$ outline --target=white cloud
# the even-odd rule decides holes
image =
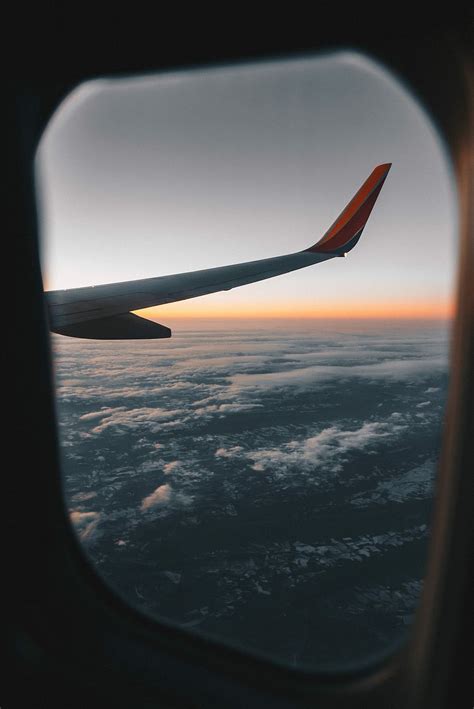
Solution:
[[[83,502],[93,498],[97,496],[97,492],[93,491],[88,491],[90,492],[80,492],[75,494],[72,499],[77,503],[79,502]]]
[[[391,359],[373,364],[353,365],[344,366],[336,365],[318,365],[294,369],[282,372],[274,372],[259,374],[237,374],[230,377],[232,386],[237,389],[249,388],[258,389],[277,388],[287,386],[302,386],[307,387],[315,384],[319,385],[327,381],[336,380],[340,382],[349,378],[361,378],[371,380],[387,379],[392,380],[407,380],[421,378],[446,370],[447,364],[445,357],[431,357],[416,359]]]
[[[257,403],[245,403],[236,402],[232,403],[228,403],[212,404],[204,407],[196,408],[193,413],[196,418],[207,417],[214,415],[223,416],[227,414],[243,412],[262,407],[264,405]]]
[[[434,460],[427,460],[422,464],[403,473],[396,477],[379,482],[373,490],[365,493],[361,493],[355,496],[350,502],[357,507],[365,507],[371,504],[385,504],[390,501],[393,502],[404,502],[410,499],[424,499],[432,496],[436,466]]]
[[[342,468],[342,464],[346,462],[348,453],[376,446],[382,441],[398,436],[408,426],[386,422],[366,422],[360,428],[353,430],[345,430],[336,426],[332,426],[322,430],[314,436],[300,440],[294,440],[277,447],[250,451],[245,454],[253,463],[253,469],[259,471],[271,469],[277,475],[294,466],[304,470],[313,470],[317,468],[330,469],[331,472],[339,472]]]
[[[177,471],[182,465],[181,461],[176,460],[165,464],[163,467],[163,471],[165,474],[169,474]]]
[[[218,457],[225,458],[230,458],[238,456],[243,453],[244,449],[240,446],[232,446],[234,447],[226,448],[222,447],[216,450],[215,457],[220,458]]]
[[[108,429],[124,430],[131,429],[137,429],[146,426],[153,431],[158,430],[157,424],[161,421],[165,421],[180,415],[181,411],[176,409],[170,410],[159,408],[146,407],[131,409],[127,409],[124,407],[119,407],[110,413],[106,414],[98,425],[91,429],[91,434],[99,434]]]
[[[164,484],[155,489],[150,495],[143,499],[141,506],[142,511],[145,511],[154,507],[158,505],[165,504],[170,500],[172,490],[170,484]]]
[[[122,411],[126,410],[126,407],[118,407],[112,408],[104,407],[98,411],[88,413],[83,415],[79,417],[79,420],[88,421],[99,419],[110,415],[118,411]]]
[[[168,571],[163,571],[162,574],[175,584],[179,584],[181,580],[182,574],[180,573]]]
[[[97,530],[101,517],[101,513],[94,511],[84,512],[76,510],[70,510],[70,519],[73,524],[82,542],[92,542],[97,536]]]

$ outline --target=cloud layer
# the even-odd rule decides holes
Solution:
[[[395,634],[410,621],[419,593],[448,377],[447,332],[426,328],[391,331],[383,327],[378,330],[285,333],[279,330],[185,333],[168,342],[98,343],[55,338],[58,405],[65,490],[72,524],[100,571],[130,602],[153,614],[248,647],[264,647],[269,628],[289,621],[281,633],[281,656],[298,652],[314,615],[319,625],[327,621],[326,638],[334,635],[334,623],[343,623],[346,638],[354,618],[354,639],[377,628],[381,615]],[[412,574],[419,557],[419,576]]]

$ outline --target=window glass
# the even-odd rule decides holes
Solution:
[[[350,51],[322,56],[114,80],[100,79],[81,85],[63,102],[48,126],[37,154],[37,177],[43,233],[43,273],[46,291],[164,276],[300,252],[321,239],[376,165],[393,163],[361,237],[346,258],[335,258],[252,284],[146,309],[137,313],[172,329],[171,339],[95,340],[52,334],[65,501],[77,536],[102,579],[133,606],[159,619],[298,668],[348,667],[391,651],[406,639],[422,588],[434,486],[448,382],[449,333],[453,307],[456,219],[454,178],[435,129],[419,104],[401,83],[373,60]]]

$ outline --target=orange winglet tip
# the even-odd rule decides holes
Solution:
[[[317,243],[304,251],[315,253],[334,253],[340,255],[349,251],[356,245],[366,224],[389,171],[393,163],[384,163],[375,168],[329,229]]]

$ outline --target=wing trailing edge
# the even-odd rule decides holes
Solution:
[[[55,333],[79,338],[112,340],[133,339],[159,339],[171,337],[171,330],[165,326],[132,313],[127,313],[62,325],[52,325],[51,330]]]

